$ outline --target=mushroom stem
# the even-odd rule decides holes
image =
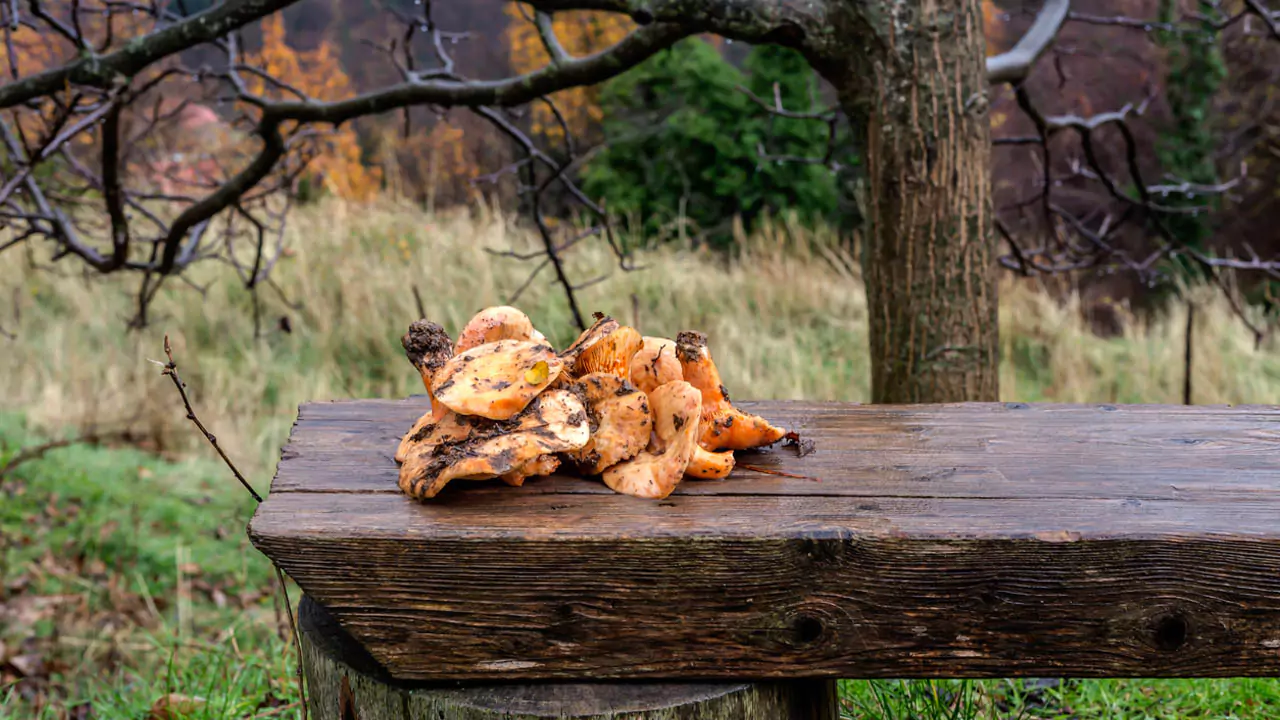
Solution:
[[[742,450],[772,444],[783,438],[786,432],[758,416],[743,412],[732,405],[727,391],[721,381],[721,377],[708,349],[705,334],[685,330],[676,336],[676,356],[681,366],[684,380],[699,390],[702,400],[699,444],[708,451],[725,450]]]
[[[433,388],[435,374],[453,355],[452,342],[444,328],[437,323],[423,319],[411,323],[407,333],[401,337],[401,342],[409,361],[418,371],[431,404],[432,410],[430,414],[432,422],[440,421],[448,409],[436,401]]]

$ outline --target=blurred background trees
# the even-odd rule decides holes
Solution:
[[[604,85],[566,89],[513,115],[513,123],[570,167],[584,190],[622,220],[630,242],[659,243],[674,239],[725,248],[764,218],[785,215],[810,228],[833,225],[851,247],[857,244],[858,214],[843,201],[839,183],[859,166],[847,120],[837,112],[831,90],[794,50],[691,36]],[[1218,257],[1240,258],[1237,269],[1280,252],[1273,228],[1280,219],[1280,114],[1274,90],[1280,82],[1280,20],[1246,0],[1077,0],[1057,41],[1020,89],[1042,116],[1091,116],[1135,106],[1126,128],[1100,127],[1092,139],[1098,163],[1133,192],[1124,133],[1133,136],[1135,165],[1169,212],[1159,215],[1162,228],[1179,244]],[[998,220],[1031,259],[1007,251],[1001,263],[1061,293],[1080,293],[1095,330],[1116,332],[1114,303],[1158,309],[1187,281],[1228,283],[1242,301],[1273,312],[1279,290],[1275,271],[1214,274],[1182,252],[1144,266],[1155,233],[1148,222],[1115,223],[1128,213],[1089,166],[1077,136],[1057,132],[1043,151],[1032,142],[1037,130],[1011,87],[993,86],[990,117],[996,144],[992,174]],[[486,203],[514,209],[525,175],[507,171],[522,149],[494,125],[464,111],[415,106],[329,128],[301,130],[296,161],[274,174],[297,203],[328,195],[360,203],[385,194],[409,199],[433,210]],[[370,3],[326,0],[294,5],[241,32],[245,63],[265,71],[245,77],[249,92],[276,101],[299,93],[317,100],[335,100],[396,79],[396,45],[424,41],[425,27],[400,39],[388,30],[387,13],[408,18],[423,0]],[[219,96],[204,79],[184,73],[217,53],[204,45],[149,68],[133,92],[154,96],[131,104],[121,120],[140,129],[125,148],[125,175],[148,178],[157,196],[187,194],[222,183],[253,141],[236,117],[242,103]],[[449,55],[473,77],[496,78],[540,68],[549,60],[529,7],[499,0],[436,4],[432,17],[438,26],[467,30],[443,36]],[[153,16],[104,0],[55,0],[41,4],[45,13],[105,51],[156,28]],[[66,39],[11,22],[0,45],[0,63],[10,77],[23,77],[69,60]],[[568,53],[579,56],[608,48],[636,26],[630,18],[612,13],[573,11],[554,14],[553,27]],[[983,0],[983,17],[990,55],[1006,50],[1024,33],[1041,3],[1024,0]],[[40,173],[68,173],[60,198],[73,203],[102,193],[77,169],[102,149],[91,132]],[[47,98],[14,114],[16,139],[35,146],[60,111],[57,99]],[[1089,244],[1088,234],[1103,234],[1114,262],[1088,258],[1071,247]],[[86,233],[111,231],[105,218],[75,218]],[[177,18],[204,9],[201,2],[186,2],[166,10]],[[1052,189],[1055,212],[1046,211],[1039,192]],[[571,220],[572,203],[560,202],[555,213]]]

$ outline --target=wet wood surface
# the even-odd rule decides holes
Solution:
[[[986,404],[887,406],[789,402],[741,404],[815,443],[807,456],[782,445],[760,452],[738,453],[740,467],[726,481],[686,481],[663,502],[617,495],[592,478],[533,478],[523,488],[459,481],[425,504],[400,495],[392,456],[401,435],[426,408],[425,399],[304,404],[270,492],[250,524],[250,538],[333,615],[391,677],[413,681],[627,679],[734,680],[806,677],[1253,676],[1280,674],[1280,408]]]

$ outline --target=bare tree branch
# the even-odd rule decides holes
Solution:
[[[1035,64],[1056,38],[1067,16],[1070,6],[1070,0],[1046,0],[1032,25],[1027,32],[1010,51],[986,59],[987,79],[993,83],[1013,83],[1025,79]]]
[[[553,65],[562,65],[572,59],[563,47],[554,29],[552,15],[542,11],[535,11],[535,24],[543,44],[550,58]]]
[[[412,81],[337,102],[280,102],[264,106],[263,124],[276,124],[288,120],[306,123],[328,123],[337,125],[361,116],[380,113],[412,105],[435,105],[476,108],[482,106],[510,107],[526,104],[546,95],[571,87],[599,83],[618,74],[692,33],[689,29],[675,25],[661,24],[638,29],[612,47],[587,57],[571,60],[523,75],[498,80],[482,81],[439,80],[426,82]]]
[[[185,390],[186,384],[180,379],[167,334],[164,339],[164,346],[167,362],[151,361],[162,366],[162,374],[170,378],[179,393],[187,413],[187,418],[192,421],[217,452],[227,467],[258,504],[264,500],[252,487],[219,445],[214,435],[210,433],[199,419],[191,405]],[[294,641],[297,662],[295,673],[301,698],[302,718],[306,720],[308,709],[306,687],[302,670],[302,653],[298,631],[283,573],[280,567],[273,562],[273,566],[284,598],[291,631]]]
[[[131,42],[124,48],[104,56],[93,54],[68,64],[0,87],[0,109],[10,108],[33,99],[56,93],[68,85],[82,85],[100,88],[109,88],[117,76],[132,77],[153,63],[200,44],[210,42],[226,34],[293,4],[299,0],[227,0],[222,4]]]

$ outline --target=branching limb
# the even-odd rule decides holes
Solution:
[[[553,65],[560,66],[571,60],[571,58],[563,47],[554,29],[552,16],[548,13],[541,11],[536,11],[534,21],[541,40],[550,58]]]
[[[55,94],[68,85],[81,85],[105,89],[111,86],[117,76],[132,77],[154,63],[200,44],[209,42],[293,4],[299,0],[227,0],[221,4],[131,42],[126,47],[103,56],[93,54],[68,64],[0,87],[0,109],[7,109],[38,98]]]
[[[336,102],[282,102],[267,104],[264,109],[264,124],[277,124],[285,122],[340,124],[359,117],[415,105],[436,105],[452,107],[512,107],[526,104],[539,98],[568,88],[602,82],[643,61],[693,32],[687,27],[663,24],[638,29],[610,48],[586,57],[570,60],[529,73],[499,80],[451,80],[411,81]]]
[[[551,12],[571,10],[591,10],[613,12],[628,15],[640,26],[665,23],[678,24],[691,30],[693,34],[709,32],[731,39],[755,43],[771,43],[798,48],[808,38],[819,38],[829,33],[831,25],[827,17],[835,3],[821,2],[779,2],[775,0],[701,0],[694,2],[682,0],[522,0],[538,11]]]
[[[1046,0],[1029,30],[1008,52],[987,58],[986,63],[988,81],[995,83],[1015,83],[1026,78],[1037,61],[1049,47],[1057,36],[1067,16],[1070,6],[1070,0]]]
[[[1260,0],[1245,0],[1245,4],[1251,12],[1260,18],[1266,26],[1274,39],[1280,40],[1280,11],[1275,11],[1271,10]]]

